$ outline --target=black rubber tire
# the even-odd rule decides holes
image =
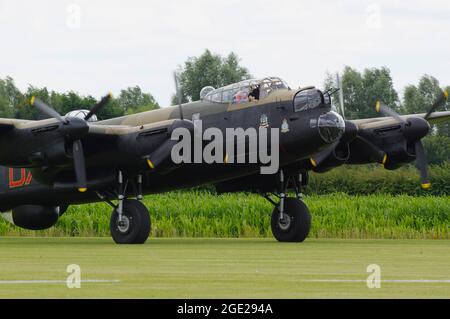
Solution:
[[[128,229],[121,231],[118,222],[118,214],[116,210],[113,210],[110,221],[110,229],[111,235],[115,243],[120,244],[144,244],[150,234],[151,226],[151,222],[148,209],[140,201],[134,200],[125,200],[123,204],[123,215],[128,221]]]
[[[272,213],[271,222],[272,233],[279,242],[303,242],[308,236],[311,226],[311,216],[307,207],[304,202],[295,198],[286,198],[285,201],[284,214],[287,215],[290,220],[289,224],[282,226],[279,220],[279,212],[278,207],[275,207]]]

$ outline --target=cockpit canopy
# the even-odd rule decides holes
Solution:
[[[208,87],[203,88],[200,95],[202,100],[218,103],[227,103],[237,104],[249,102],[249,96],[251,99],[252,93],[254,96],[254,90],[257,90],[257,99],[262,99],[269,95],[276,90],[286,89],[284,90],[290,89],[284,81],[277,77],[268,77],[263,79],[251,79],[232,84],[221,88],[215,89]]]
[[[299,91],[298,91],[294,98],[294,112],[304,111],[317,108],[322,105],[331,106],[331,99],[329,91],[323,92],[313,87],[307,87]]]

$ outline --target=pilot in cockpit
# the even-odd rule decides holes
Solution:
[[[259,84],[251,87],[251,90],[248,96],[249,100],[249,101],[258,100],[259,100],[260,94],[260,86]]]

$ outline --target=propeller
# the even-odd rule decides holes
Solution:
[[[424,118],[427,119],[428,119],[433,112],[435,112],[438,107],[446,103],[448,99],[449,95],[448,91],[443,91],[440,95],[436,101],[430,108],[426,114]]]
[[[41,113],[48,116],[49,117],[57,119],[58,121],[62,123],[67,124],[67,120],[61,117],[61,115],[52,108],[39,99],[34,96],[31,97],[30,104],[31,106],[35,106]]]
[[[386,164],[387,160],[387,153],[382,150],[377,146],[367,139],[363,137],[359,134],[356,139],[363,143],[366,147],[365,149],[375,161],[381,164]]]
[[[171,153],[172,147],[179,141],[168,139],[158,148],[151,154],[151,156],[146,159],[148,165],[151,169],[155,169],[155,167],[157,167],[169,157]]]
[[[84,119],[85,121],[89,121],[89,120],[93,115],[97,114],[99,110],[103,108],[110,100],[112,98],[112,94],[110,91],[106,96],[102,97],[100,101],[95,104],[90,111],[85,117]]]
[[[310,160],[311,165],[316,168],[323,162],[328,158],[328,156],[332,154],[332,153],[338,145],[339,143],[339,141],[337,141],[327,148],[311,157]]]
[[[63,117],[54,109],[39,99],[33,96],[30,101],[30,105],[35,107],[42,113],[57,120],[62,124],[61,131],[66,140],[72,143],[72,151],[74,167],[78,190],[80,192],[87,192],[86,164],[81,139],[89,130],[88,120],[94,115],[103,107],[108,103],[113,94],[109,93],[93,106],[90,111],[84,118],[70,117]]]
[[[178,128],[184,128],[190,131],[191,133],[194,132],[194,123],[189,120],[184,120],[176,119],[171,125],[168,130],[167,134],[168,138],[157,148],[149,155],[144,157],[145,161],[150,169],[153,170],[157,168],[171,156],[172,148],[180,141],[171,139],[172,132]]]
[[[429,189],[431,186],[428,176],[428,168],[427,159],[421,139],[429,132],[429,125],[426,121],[430,116],[440,106],[446,103],[448,99],[448,91],[443,91],[429,109],[423,119],[415,118],[411,118],[406,120],[393,110],[380,101],[377,101],[375,108],[377,112],[381,113],[386,116],[396,119],[399,123],[404,124],[404,133],[406,137],[415,140],[414,144],[416,159],[416,166],[420,174],[421,186],[424,189]],[[425,125],[424,121],[426,122],[426,127]]]
[[[399,122],[405,124],[406,124],[406,121],[397,113],[393,110],[389,108],[389,107],[379,100],[376,103],[376,104],[375,108],[378,113],[381,113],[386,116],[394,118]]]
[[[173,72],[174,81],[179,111],[179,115],[180,119],[174,121],[168,131],[169,138],[166,140],[156,149],[149,155],[144,157],[145,160],[149,168],[153,170],[158,167],[171,156],[171,151],[174,145],[175,145],[179,142],[170,138],[172,132],[177,128],[186,128],[192,132],[194,129],[194,124],[192,121],[184,119],[183,115],[182,104],[182,97],[179,82],[179,78],[176,72]]]
[[[176,92],[178,103],[180,119],[183,120],[182,104],[182,100],[181,91],[179,85],[179,80],[178,76],[176,72],[173,73],[174,77],[174,80]]]

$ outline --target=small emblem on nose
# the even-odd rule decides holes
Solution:
[[[262,114],[260,118],[260,126],[258,127],[263,128],[268,128],[269,126],[268,118],[266,114]]]
[[[281,133],[285,133],[289,132],[289,126],[288,122],[286,118],[284,118],[282,122],[281,129]]]

